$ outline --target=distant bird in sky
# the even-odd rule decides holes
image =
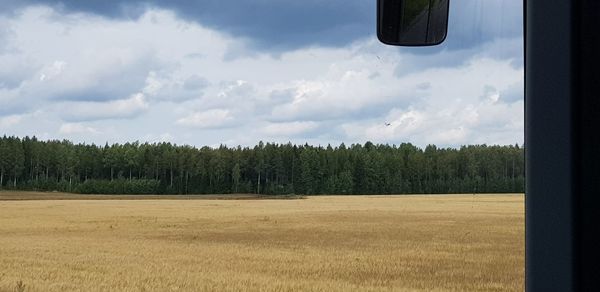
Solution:
[[[385,125],[386,127],[391,126],[391,123],[387,123],[386,121]]]

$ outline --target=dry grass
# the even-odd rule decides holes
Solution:
[[[524,204],[522,195],[449,195],[445,196],[336,196],[310,197],[304,200],[74,200],[0,201],[0,276],[0,291],[15,291],[19,280],[27,291],[338,291],[511,291],[524,289]]]

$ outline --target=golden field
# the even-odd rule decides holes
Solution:
[[[0,193],[0,291],[18,291],[17,282],[21,281],[25,291],[520,291],[524,290],[524,195],[352,196],[319,196],[293,200],[258,200],[242,197],[236,200],[202,199],[195,197],[174,197],[158,200],[153,197],[125,197],[120,200],[108,197],[97,200],[86,200],[93,197],[54,194]],[[30,195],[30,200],[15,200]]]

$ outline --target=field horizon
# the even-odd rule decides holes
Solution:
[[[26,291],[307,291],[515,291],[524,290],[524,196],[520,194],[389,195],[307,196],[300,200],[262,199],[234,196],[228,199],[214,195],[182,196],[116,196],[94,197],[60,193],[4,192],[0,195],[0,291],[14,291],[20,282]],[[20,196],[30,199],[15,200]]]
[[[364,197],[425,196],[511,196],[523,196],[523,193],[458,193],[436,194],[337,194],[316,194],[308,195],[304,194],[300,195],[296,194],[276,195],[249,193],[211,194],[155,194],[151,195],[145,194],[84,194],[54,191],[26,191],[0,190],[0,201],[57,200],[258,200],[281,199],[304,199],[310,197]]]

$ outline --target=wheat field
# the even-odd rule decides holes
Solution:
[[[520,291],[524,290],[524,195],[356,196],[318,196],[292,200],[258,200],[240,197],[236,200],[202,199],[121,199],[84,200],[81,196],[65,200],[56,195],[47,199],[18,200],[4,193],[5,200],[0,196],[0,291]]]

